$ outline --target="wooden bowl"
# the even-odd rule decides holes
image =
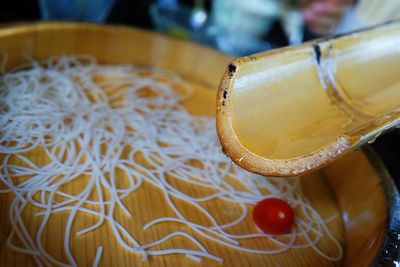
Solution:
[[[299,46],[284,48],[236,59],[228,67],[219,89],[217,123],[220,140],[226,152],[232,160],[245,169],[265,175],[280,176],[290,176],[303,174],[321,168],[341,156],[372,140],[385,131],[400,124],[400,84],[398,76],[400,65],[400,21],[368,30],[334,38],[313,41]]]
[[[0,51],[8,55],[5,68],[9,69],[27,61],[27,56],[40,60],[52,56],[64,54],[90,54],[96,57],[100,63],[130,63],[155,66],[175,71],[194,86],[195,92],[193,97],[184,103],[192,114],[215,115],[215,96],[219,81],[231,59],[213,50],[179,40],[153,33],[125,27],[57,23],[49,24],[39,23],[0,29]],[[258,255],[239,252],[202,240],[211,251],[225,259],[225,263],[203,262],[208,266],[331,266],[335,265],[350,266],[366,266],[375,263],[386,241],[392,209],[393,185],[385,170],[374,156],[363,151],[357,151],[318,171],[303,178],[304,191],[313,203],[322,213],[329,214],[336,212],[341,215],[335,222],[335,234],[342,243],[344,250],[344,258],[338,262],[329,262],[319,256],[311,249],[293,250],[277,255]],[[102,262],[102,266],[137,266],[141,265],[162,266],[196,266],[200,265],[182,256],[172,255],[152,258],[149,262],[142,262],[139,256],[125,251],[110,234],[107,231],[89,235],[84,239],[75,240],[70,248],[81,266],[89,266],[96,252],[97,245],[101,241],[105,248]],[[136,224],[146,222],[148,214],[162,214],[167,211],[159,195],[154,189],[149,186],[139,192],[140,205],[135,204],[136,199],[127,198],[126,207],[135,214],[141,214],[134,221],[123,217],[123,224],[133,226],[130,230],[135,229]],[[30,266],[34,263],[29,256],[15,253],[4,245],[10,228],[7,218],[8,207],[11,199],[11,195],[0,194],[0,214],[3,219],[0,225],[0,266]],[[45,243],[49,250],[59,257],[63,259],[62,238],[62,222],[60,225],[54,224],[46,235]],[[161,237],[170,230],[170,226],[151,233],[156,237]],[[37,224],[32,213],[28,213],[30,226]],[[178,238],[174,244],[185,244],[184,240]],[[245,225],[245,229],[254,229],[252,223]],[[35,157],[42,157],[38,152]],[[327,243],[327,251],[331,249]]]

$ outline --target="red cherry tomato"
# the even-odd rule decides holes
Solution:
[[[272,234],[277,235],[286,233],[290,232],[291,229],[294,223],[294,214],[293,210],[290,205],[286,202],[280,199],[274,198],[267,198],[257,203],[254,208],[252,213],[253,219],[258,228],[264,232],[268,234]]]

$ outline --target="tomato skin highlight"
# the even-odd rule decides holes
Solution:
[[[290,205],[286,202],[280,199],[276,198],[267,198],[257,203],[254,207],[252,212],[253,222],[257,225],[259,229],[268,234],[276,235],[283,234],[290,232],[293,226],[295,218],[294,212]]]

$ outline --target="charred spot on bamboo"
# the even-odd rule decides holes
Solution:
[[[227,90],[224,90],[223,94],[223,98],[226,99],[227,97]]]
[[[321,55],[321,49],[319,45],[320,44],[315,44],[313,47],[314,51],[314,55],[316,60],[319,66],[320,63]]]
[[[237,65],[236,67],[235,65],[231,63],[230,65],[229,63],[228,69],[230,73],[231,74],[235,73],[237,69]]]

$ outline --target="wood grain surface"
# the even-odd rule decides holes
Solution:
[[[116,211],[116,220],[120,222],[136,237],[139,242],[147,243],[159,239],[173,231],[181,230],[191,234],[209,249],[210,253],[223,257],[225,261],[221,264],[210,260],[202,262],[207,266],[311,266],[336,266],[337,263],[327,261],[310,248],[306,249],[293,249],[281,254],[265,256],[241,252],[235,250],[205,239],[181,224],[171,223],[160,224],[144,232],[142,226],[153,219],[166,216],[175,217],[160,190],[145,182],[140,188],[122,201],[133,215],[131,219]],[[200,264],[189,259],[182,255],[150,256],[149,261],[142,262],[140,255],[131,253],[120,246],[114,237],[109,226],[105,223],[101,228],[82,236],[71,238],[71,250],[79,266],[91,266],[96,253],[97,247],[101,245],[105,249],[100,266],[199,266]],[[306,194],[314,206],[324,218],[340,213],[339,209],[327,184],[322,174],[317,173],[303,178],[302,184]],[[43,242],[49,253],[57,258],[66,260],[63,247],[64,229],[69,213],[53,214],[44,234]],[[6,238],[9,231],[7,220],[0,224],[0,244],[4,247],[0,251],[0,266],[34,266],[31,257],[22,255],[14,252],[5,246]],[[234,219],[240,216],[241,210],[240,206],[220,201],[209,201],[204,206],[221,222]],[[209,220],[203,216],[198,217],[196,211],[182,202],[177,201],[177,207],[190,217],[194,222],[209,226]],[[77,216],[72,231],[74,233],[97,222],[97,217],[82,214]],[[39,220],[33,213],[38,209],[28,208],[23,214],[31,233],[36,232]],[[162,248],[176,247],[195,248],[187,239],[177,237],[157,247]],[[343,226],[340,217],[328,225],[335,237],[343,242]],[[240,243],[253,248],[274,248],[273,244],[257,239],[245,240]],[[257,231],[252,221],[249,217],[240,227],[235,227],[234,232],[240,233]],[[324,252],[335,255],[338,251],[328,238],[317,244]],[[2,194],[0,204],[0,209],[3,218],[6,218],[11,196]],[[39,164],[46,158],[42,153],[32,152],[30,158]],[[85,179],[69,185],[66,192],[74,192],[74,188],[81,188],[85,183]],[[200,195],[205,193],[193,187],[184,191],[191,195]]]
[[[44,59],[50,56],[64,54],[91,54],[104,63],[130,63],[156,66],[175,71],[192,84],[195,90],[193,97],[184,103],[191,113],[198,115],[215,115],[215,94],[221,76],[230,59],[213,50],[156,34],[123,27],[118,27],[72,24],[36,24],[0,30],[0,50],[8,54],[7,68],[11,68],[26,61],[24,57],[28,55],[36,59]],[[372,263],[383,239],[387,218],[384,194],[379,185],[380,177],[362,152],[351,156],[350,161],[330,166],[330,170],[313,173],[302,178],[302,185],[305,193],[313,205],[325,219],[337,213],[338,217],[327,225],[344,246],[346,266],[359,266],[357,260],[361,257],[364,262]],[[144,231],[141,226],[155,217],[174,215],[159,190],[146,182],[142,187],[124,199],[124,203],[134,216],[129,218],[117,212],[116,217],[139,241],[148,242],[158,239],[175,230],[182,230],[192,234],[213,253],[224,258],[224,263],[217,263],[207,259],[202,264],[206,266],[336,266],[344,262],[329,262],[310,249],[292,249],[284,253],[266,256],[239,252],[207,240],[192,232],[187,227],[173,223],[161,224]],[[119,245],[108,226],[104,226],[83,236],[71,238],[71,250],[80,266],[91,266],[98,246],[104,246],[104,252],[100,266],[200,266],[200,264],[180,255],[155,256],[143,263],[138,255],[128,252]],[[0,197],[0,212],[2,219],[0,225],[0,266],[34,266],[31,257],[16,253],[4,245],[10,228],[8,220],[8,208],[12,195],[3,193]],[[60,259],[65,259],[63,244],[63,230],[69,213],[59,213],[51,218],[50,225],[45,232],[43,242],[50,253]],[[205,204],[212,213],[218,214],[219,221],[237,217],[241,212],[237,205],[214,201]],[[83,214],[77,218],[73,226],[73,233],[96,222],[96,218]],[[29,208],[23,213],[28,227],[32,234],[38,226],[40,218],[34,217],[34,208]],[[160,248],[175,247],[193,248],[193,244],[179,236],[161,245]],[[207,225],[208,221],[204,217],[199,217],[183,203],[175,203],[197,222]],[[328,254],[336,254],[336,249],[329,240],[324,239],[317,245]],[[44,163],[47,159],[39,149],[29,155],[34,162]],[[243,243],[255,248],[271,247],[271,244],[257,240],[247,241]],[[244,232],[256,230],[252,222],[250,218],[236,230]],[[71,191],[82,186],[86,182],[83,178],[70,186]],[[196,188],[187,188],[188,192],[195,194],[202,193]],[[367,211],[375,215],[370,218],[359,216]],[[347,181],[351,181],[351,186],[346,186]],[[362,201],[370,197],[369,202]],[[371,253],[370,247],[376,248]]]

